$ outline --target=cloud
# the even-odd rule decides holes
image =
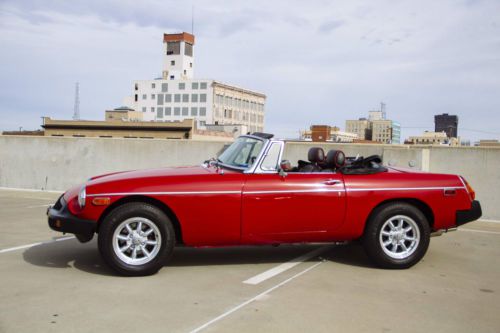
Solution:
[[[345,120],[366,116],[367,111],[377,107],[380,101],[386,102],[388,116],[408,127],[417,124],[433,128],[433,114],[446,112],[460,115],[460,127],[500,133],[500,102],[497,97],[499,91],[500,53],[500,2],[491,0],[457,2],[452,0],[415,2],[373,1],[251,1],[194,0],[190,2],[164,1],[49,1],[31,0],[21,1],[3,0],[0,4],[0,72],[0,129],[38,128],[41,114],[59,118],[70,118],[72,113],[74,83],[79,80],[81,88],[81,112],[86,118],[103,119],[103,110],[123,104],[121,99],[132,92],[132,80],[153,78],[160,74],[162,63],[162,33],[167,32],[190,31],[193,5],[196,40],[195,76],[211,78],[263,92],[268,96],[265,129],[286,137],[316,122],[344,127]],[[419,134],[420,130],[405,129],[403,135]],[[473,140],[481,135],[469,132]]]
[[[345,22],[340,20],[331,20],[326,22],[325,22],[320,25],[318,30],[322,33],[329,33],[345,25]]]

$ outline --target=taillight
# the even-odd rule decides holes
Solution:
[[[460,177],[462,180],[472,201],[475,200],[475,192],[473,188],[470,185],[465,179],[466,178]]]

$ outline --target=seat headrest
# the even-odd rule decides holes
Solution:
[[[327,168],[331,168],[331,169],[335,168],[339,168],[345,165],[346,161],[345,155],[342,151],[338,150],[329,150],[327,154],[325,163]]]
[[[319,163],[323,162],[325,158],[324,151],[322,148],[318,147],[313,147],[309,149],[308,154],[308,160],[313,163]]]

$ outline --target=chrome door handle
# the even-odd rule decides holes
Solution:
[[[328,185],[335,185],[341,183],[341,181],[340,180],[336,180],[330,179],[331,180],[327,180],[323,182],[323,184]]]

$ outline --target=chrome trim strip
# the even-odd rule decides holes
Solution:
[[[423,190],[434,190],[455,189],[466,189],[463,187],[414,187],[412,188],[346,188],[346,190],[350,192],[367,191],[404,191]]]
[[[87,194],[87,197],[110,196],[142,195],[199,195],[222,194],[250,194],[295,193],[310,193],[333,192],[342,192],[346,191],[350,192],[371,191],[401,191],[424,190],[433,190],[456,189],[466,189],[463,187],[416,187],[414,188],[365,188],[361,189],[357,188],[356,189],[350,188],[345,189],[341,188],[336,189],[326,188],[311,189],[303,190],[299,189],[295,190],[291,190],[247,191],[244,192],[240,191],[182,191],[160,192],[125,192],[111,193],[91,194]]]
[[[136,195],[190,195],[197,194],[201,195],[210,194],[241,194],[241,191],[181,191],[175,192],[127,192],[111,193],[91,194],[87,194],[87,197],[108,196],[115,196]]]
[[[303,190],[284,190],[264,191],[247,191],[242,193],[245,194],[272,194],[277,193],[275,194],[282,193],[313,193],[334,192],[344,192],[344,189],[336,189],[324,188],[326,189],[319,188],[321,189]]]

